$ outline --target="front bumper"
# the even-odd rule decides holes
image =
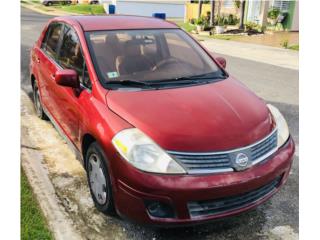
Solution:
[[[116,154],[112,157],[118,158],[113,168],[113,174],[114,198],[117,211],[122,216],[142,224],[163,225],[184,225],[201,223],[238,214],[256,207],[264,202],[274,195],[287,180],[291,166],[294,152],[294,143],[291,136],[286,144],[282,147],[268,160],[241,172],[236,172],[206,175],[165,175],[144,173],[136,169],[122,160]],[[237,196],[260,188],[279,178],[279,181],[273,190],[248,204],[242,205],[232,209],[218,213],[201,216],[191,216],[188,204],[196,202],[200,202]],[[147,210],[145,205],[146,201],[158,201],[170,205],[174,209],[175,217],[171,218],[161,218],[151,216]]]

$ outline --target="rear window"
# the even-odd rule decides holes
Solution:
[[[107,31],[87,32],[86,35],[91,55],[95,64],[96,70],[103,83],[125,80],[144,81],[153,81],[178,78],[191,76],[211,73],[221,75],[222,71],[211,58],[193,39],[180,29],[155,29],[151,30],[133,30]]]

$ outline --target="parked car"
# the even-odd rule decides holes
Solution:
[[[82,4],[98,4],[101,2],[98,0],[80,0],[79,3]]]
[[[46,6],[51,6],[55,4],[72,4],[72,1],[71,0],[67,1],[65,0],[42,0],[42,4]]]
[[[60,17],[51,19],[31,51],[30,75],[36,112],[41,119],[49,118],[73,148],[86,170],[91,194],[97,209],[105,213],[117,212],[121,216],[146,224],[161,225],[165,224],[180,225],[200,223],[237,214],[256,207],[266,201],[278,191],[288,178],[295,146],[289,132],[286,120],[276,107],[266,103],[227,72],[225,59],[208,52],[203,46],[173,23],[154,18],[115,15],[111,16],[78,16]]]

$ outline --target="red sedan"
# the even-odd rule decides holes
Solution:
[[[120,215],[141,223],[157,225],[168,224],[193,224],[233,215],[252,209],[270,198],[287,180],[292,162],[294,143],[290,135],[286,121],[278,109],[271,105],[267,105],[244,85],[229,75],[225,69],[226,61],[210,53],[188,34],[172,23],[154,17],[116,16],[79,16],[54,18],[47,25],[31,52],[30,75],[36,111],[41,119],[49,118],[74,149],[87,172],[88,181],[95,206],[104,213],[116,212]]]

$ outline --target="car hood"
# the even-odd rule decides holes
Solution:
[[[134,91],[126,91],[120,90],[110,91],[107,95],[107,103],[109,108],[132,125],[138,128],[150,137],[163,148],[167,150],[192,152],[207,151],[222,151],[242,147],[253,143],[261,139],[271,132],[273,127],[272,120],[265,103],[238,81],[229,77],[228,79],[208,84],[170,89]]]

